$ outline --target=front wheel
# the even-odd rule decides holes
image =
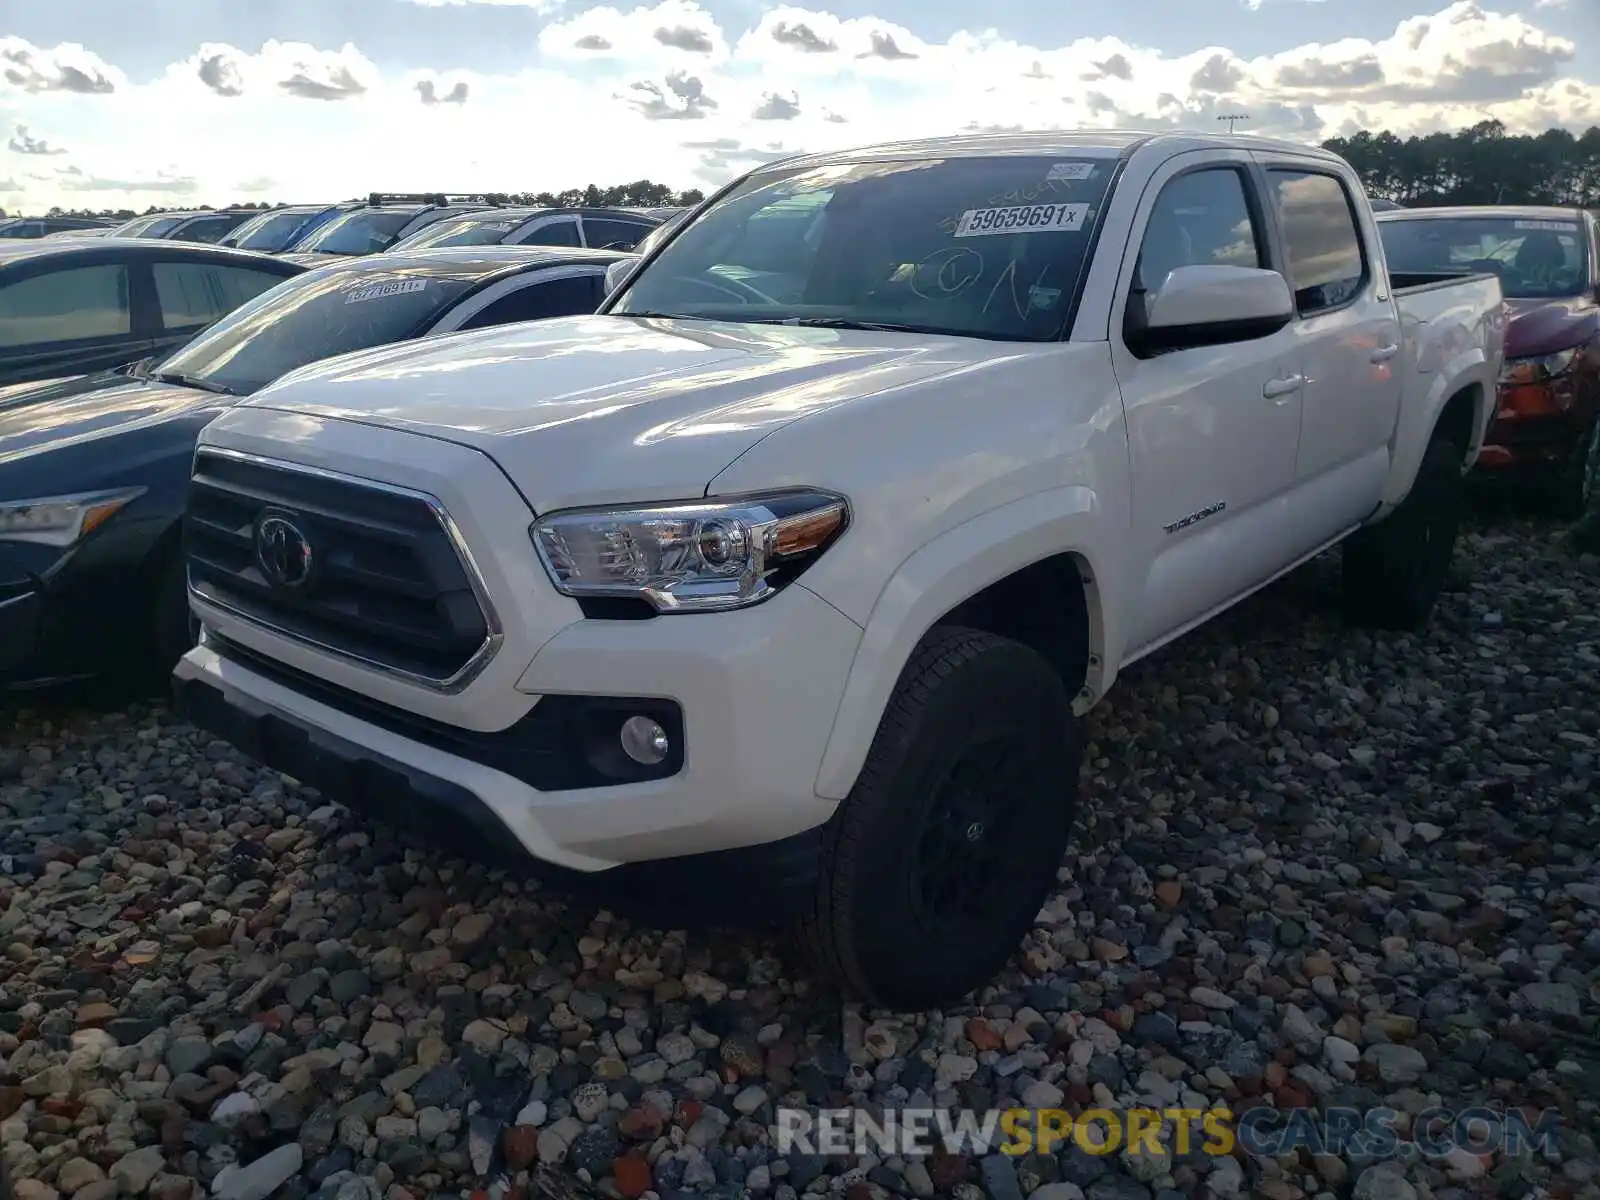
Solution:
[[[1082,751],[1079,725],[1061,677],[1043,657],[1017,642],[969,629],[940,626],[924,638],[900,677],[857,783],[828,824],[815,901],[801,923],[801,939],[819,972],[870,1003],[902,1011],[928,1009],[958,998],[987,982],[1014,952],[1054,885],[1074,820]]]
[[[1396,630],[1415,630],[1427,621],[1448,577],[1458,531],[1463,498],[1462,447],[1447,436],[1436,434],[1427,448],[1410,493],[1384,520],[1358,531],[1345,542],[1342,552],[1342,601],[1346,618],[1353,624]]]

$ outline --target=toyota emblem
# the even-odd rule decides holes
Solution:
[[[313,551],[307,536],[287,515],[268,513],[261,516],[255,524],[254,537],[257,562],[267,582],[279,589],[295,589],[304,585],[310,577],[313,564]]]

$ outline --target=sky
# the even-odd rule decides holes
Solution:
[[[0,207],[7,211],[339,200],[373,191],[538,191],[648,179],[678,188],[717,186],[759,163],[791,153],[974,130],[1101,127],[1218,129],[1218,115],[1248,114],[1240,129],[1310,141],[1367,129],[1404,135],[1462,128],[1495,117],[1517,132],[1600,124],[1600,0],[1105,0],[1092,4],[1041,4],[1034,0],[834,0],[827,10],[768,5],[755,0],[667,0],[638,7],[565,0],[25,0],[0,5]]]

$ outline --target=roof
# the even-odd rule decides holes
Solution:
[[[103,259],[111,252],[119,252],[128,257],[190,257],[198,259],[227,260],[258,266],[285,263],[281,257],[209,244],[153,239],[102,236],[89,239],[0,239],[0,266],[8,266],[29,258],[53,256],[63,258],[76,256]]]
[[[438,277],[476,280],[499,273],[515,273],[526,270],[571,265],[607,266],[616,261],[636,257],[626,252],[560,246],[480,245],[391,251],[359,256],[339,257],[314,269],[323,273],[380,274],[401,271]]]
[[[1178,130],[1151,131],[1098,129],[1090,130],[1051,130],[997,133],[979,133],[892,142],[777,160],[760,167],[757,171],[810,167],[869,160],[939,157],[981,157],[1007,155],[1043,155],[1055,153],[1077,153],[1115,157],[1147,143],[1167,145],[1173,153],[1191,149],[1234,147],[1247,150],[1286,152],[1332,160],[1338,157],[1316,146],[1279,139]]]
[[[1576,207],[1522,205],[1476,206],[1461,205],[1384,211],[1377,214],[1379,221],[1438,218],[1467,218],[1496,219],[1515,218],[1572,222],[1581,219],[1584,210]]]

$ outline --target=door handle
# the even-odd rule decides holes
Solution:
[[[1382,364],[1393,358],[1398,353],[1399,345],[1391,343],[1377,348],[1371,352],[1370,361],[1375,364]]]
[[[1301,390],[1306,381],[1304,375],[1296,374],[1268,381],[1263,387],[1263,396],[1268,399],[1277,399],[1291,395]]]

